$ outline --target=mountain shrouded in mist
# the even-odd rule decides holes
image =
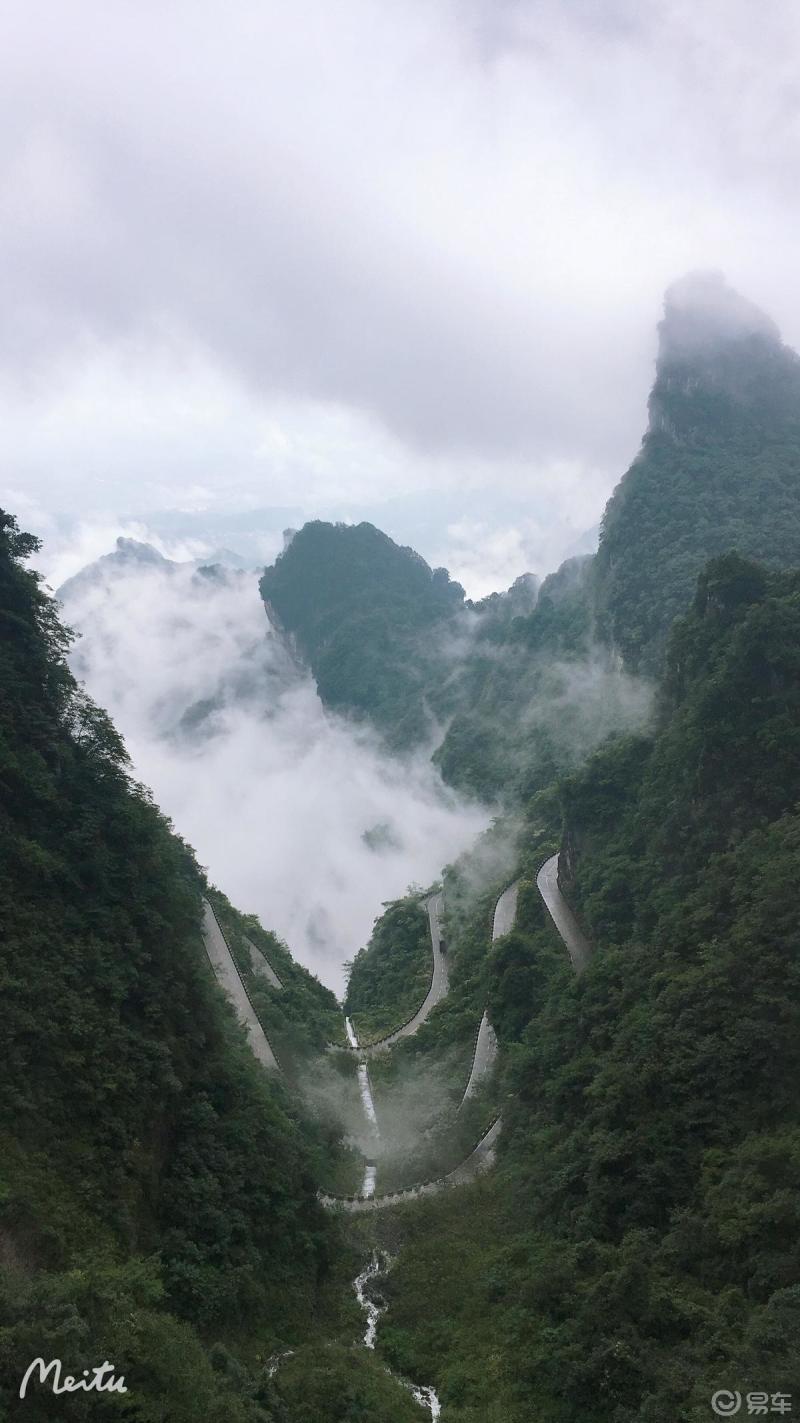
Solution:
[[[728,287],[718,274],[698,274],[679,282],[667,292],[655,382],[649,401],[650,422],[641,451],[610,500],[605,513],[595,565],[594,594],[599,633],[620,650],[629,669],[654,672],[660,665],[669,625],[688,599],[701,566],[708,557],[731,549],[781,568],[800,562],[800,358],[782,343],[775,323]]]
[[[464,609],[458,589],[373,530],[311,525],[263,578],[261,592],[310,663],[324,702],[368,716],[399,744],[444,731],[435,758],[447,780],[487,798],[524,783],[530,789],[578,761],[610,731],[635,724],[647,712],[646,690],[622,674],[657,674],[671,623],[690,598],[698,573],[708,558],[732,549],[780,568],[800,562],[800,359],[781,342],[776,325],[715,273],[696,273],[677,282],[666,294],[648,428],[640,452],[607,504],[597,554],[569,561],[543,582],[534,609],[515,607],[508,597]]]
[[[461,852],[485,824],[485,812],[454,795],[422,752],[399,761],[388,754],[374,730],[324,710],[311,675],[268,622],[258,588],[258,573],[129,554],[130,545],[94,563],[59,589],[65,620],[77,636],[68,653],[71,670],[112,717],[125,742],[138,778],[148,785],[235,904],[259,914],[290,946],[296,957],[336,990],[343,985],[343,965],[368,939],[382,902],[402,895],[410,883],[428,884],[444,862]]]

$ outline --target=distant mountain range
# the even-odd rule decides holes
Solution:
[[[95,586],[108,578],[134,570],[153,569],[167,574],[189,566],[199,571],[224,570],[243,572],[253,567],[244,557],[230,550],[218,549],[205,558],[178,562],[165,557],[150,544],[127,537],[119,536],[114,551],[98,558],[60,585],[55,594],[61,600],[68,600],[91,586]]]

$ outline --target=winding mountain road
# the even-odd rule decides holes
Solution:
[[[520,881],[516,880],[500,896],[496,904],[493,919],[492,940],[494,941],[510,932],[513,927],[516,918]]]
[[[437,892],[424,901],[428,917],[432,954],[432,972],[430,985],[425,998],[419,1008],[408,1022],[375,1042],[355,1046],[351,1043],[346,1047],[336,1044],[328,1044],[328,1051],[358,1051],[360,1056],[369,1057],[386,1051],[397,1041],[414,1035],[430,1015],[433,1009],[448,993],[449,981],[446,957],[442,947],[440,917],[443,906],[443,893]]]
[[[478,1085],[491,1069],[497,1056],[498,1047],[496,1035],[489,1021],[487,1012],[484,1010],[481,1018],[469,1078],[459,1108],[465,1104],[474,1094]]]
[[[368,1162],[363,1195],[353,1198],[343,1198],[320,1192],[319,1199],[326,1207],[357,1213],[394,1206],[471,1182],[493,1165],[502,1121],[498,1116],[466,1159],[444,1177],[396,1192],[375,1195],[375,1165]],[[248,996],[247,991],[210,902],[204,899],[201,929],[206,951],[218,981],[232,1002],[246,1030],[254,1056],[269,1070],[281,1070]],[[360,1046],[347,1019],[348,1050],[358,1053],[363,1062],[359,1073],[368,1074],[363,1058],[388,1049],[394,1042],[414,1034],[448,992],[449,982],[446,958],[442,949],[440,917],[444,897],[439,891],[426,900],[433,960],[430,988],[423,1002],[410,1021],[374,1044]],[[537,887],[554,925],[566,947],[576,973],[583,971],[591,955],[592,947],[558,886],[558,852],[545,862],[537,876]],[[460,1106],[473,1095],[477,1085],[493,1065],[497,1052],[497,1040],[485,1010],[480,1021],[470,1075]],[[501,894],[494,909],[492,941],[510,932],[516,917],[519,884],[517,880]],[[260,959],[265,967],[259,969],[277,989],[283,986],[262,954],[247,940],[252,963]],[[376,1128],[370,1091],[371,1112],[365,1112]]]
[[[493,1165],[497,1140],[502,1126],[502,1118],[498,1117],[463,1163],[442,1178],[400,1191],[366,1197],[342,1198],[320,1193],[320,1199],[324,1205],[351,1213],[358,1213],[394,1206],[470,1182]],[[591,957],[592,947],[558,886],[558,852],[541,867],[537,877],[537,887],[555,927],[566,947],[575,972],[580,974]],[[476,1083],[492,1064],[497,1051],[496,1038],[484,1012],[479,1029],[471,1073],[461,1105],[472,1095]],[[516,881],[498,898],[493,920],[492,941],[511,931],[515,921],[520,881]]]
[[[580,926],[571,908],[564,897],[558,885],[558,873],[559,855],[557,851],[541,868],[537,877],[537,887],[555,927],[566,946],[576,974],[582,972],[591,957],[592,947]]]
[[[209,900],[204,899],[201,930],[207,955],[220,986],[233,1003],[240,1021],[244,1024],[251,1049],[259,1062],[269,1070],[280,1070],[277,1060],[249,999],[245,986]]]
[[[374,1194],[374,1180],[371,1194],[363,1190],[360,1197],[346,1199],[321,1193],[322,1203],[332,1208],[338,1206],[351,1214],[393,1206],[472,1181],[494,1164],[495,1144],[503,1123],[498,1117],[465,1160],[442,1178],[397,1192]],[[478,1031],[470,1075],[460,1106],[473,1095],[479,1082],[492,1067],[497,1055],[497,1038],[484,1010]],[[511,931],[516,917],[520,881],[515,881],[500,896],[495,907],[492,929],[492,942]],[[441,894],[428,901],[434,957],[443,963],[438,915],[441,907]],[[431,997],[430,991],[419,1012],[407,1027],[418,1026],[427,1014],[420,1018]],[[446,967],[443,986],[434,1001],[439,1000],[447,990]],[[350,1023],[346,1019],[348,1038],[354,1037]]]
[[[338,1208],[348,1213],[357,1214],[407,1203],[413,1200],[440,1193],[453,1187],[467,1184],[494,1166],[496,1143],[501,1127],[501,1121],[499,1117],[491,1125],[467,1158],[449,1173],[439,1179],[394,1192],[348,1198],[319,1193],[321,1203],[331,1209]]]

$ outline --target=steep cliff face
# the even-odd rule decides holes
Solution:
[[[689,276],[668,290],[661,324],[656,377],[649,403],[649,423],[640,452],[606,507],[594,569],[594,600],[599,634],[618,648],[629,670],[653,673],[661,666],[669,626],[690,598],[694,582],[706,558],[733,549],[781,568],[800,562],[800,358],[783,344],[774,323],[713,273]]]
[[[370,721],[395,749],[404,749],[432,737],[439,719],[447,715],[454,691],[449,683],[466,613],[464,591],[443,569],[432,570],[415,551],[399,546],[369,523],[351,525],[311,522],[298,532],[273,566],[265,570],[260,586],[269,617],[309,664],[326,706]]]
[[[492,661],[484,661],[473,681],[471,703],[458,709],[437,756],[448,780],[473,785],[485,794],[523,782],[529,789],[575,764],[610,731],[631,728],[647,707],[644,692],[618,677],[620,671],[654,677],[661,671],[670,626],[692,598],[696,579],[707,558],[733,549],[778,568],[800,564],[800,359],[782,343],[774,323],[714,273],[687,276],[668,291],[659,332],[659,356],[642,449],[607,504],[596,556],[569,561],[543,582],[534,611],[509,625]]]

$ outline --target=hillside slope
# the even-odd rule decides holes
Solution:
[[[250,1374],[213,1341],[257,1345],[263,1356],[305,1334],[333,1248],[330,1229],[315,1199],[323,1143],[299,1114],[282,1085],[257,1067],[211,976],[199,932],[203,878],[191,854],[129,774],[124,749],[108,719],[77,687],[63,659],[67,641],[52,604],[23,564],[37,546],[3,513],[0,524],[0,917],[2,928],[3,1029],[0,1068],[0,1399],[9,1406],[26,1366],[35,1355],[60,1356],[75,1375],[108,1357],[134,1388],[129,1416],[142,1419],[266,1420],[283,1416],[262,1366]],[[111,1403],[43,1394],[25,1403],[25,1418],[78,1418],[111,1416]],[[330,996],[296,971],[286,994],[308,995],[311,1022],[326,1023]]]
[[[391,1280],[392,1302],[384,1342],[391,1362],[434,1378],[451,1423],[494,1417],[517,1423],[539,1416],[562,1423],[585,1417],[599,1423],[703,1423],[715,1389],[793,1393],[798,1389],[800,1230],[796,1190],[800,1143],[800,978],[796,889],[800,847],[800,574],[770,572],[733,555],[714,561],[701,578],[693,609],[673,630],[654,733],[615,740],[563,785],[564,881],[596,948],[588,967],[577,981],[529,883],[523,882],[517,926],[490,957],[489,1012],[505,1051],[503,1160],[497,1178],[467,1196],[458,1214],[435,1202],[409,1224],[410,1240]],[[417,1324],[422,1301],[439,1324],[434,1338]],[[531,809],[531,840],[542,830],[542,797]]]

